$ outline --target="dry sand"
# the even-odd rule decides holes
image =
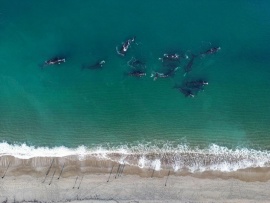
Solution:
[[[142,169],[133,166],[123,165],[119,167],[118,163],[102,160],[98,160],[92,157],[88,157],[81,161],[76,157],[54,158],[35,158],[24,160],[8,156],[1,157],[0,164],[0,170],[2,178],[0,178],[0,202],[108,202],[152,202],[187,202],[191,203],[230,202],[270,202],[270,174],[269,169],[252,169],[229,173],[199,173],[191,174],[187,172],[176,173],[170,170],[155,171],[151,169]],[[65,165],[61,174],[61,171],[64,163]]]

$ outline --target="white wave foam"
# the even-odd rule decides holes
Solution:
[[[144,168],[146,163],[145,164],[146,160],[146,159],[144,155],[143,155],[139,158],[138,165],[140,168]]]
[[[151,162],[151,165],[154,170],[159,171],[161,170],[161,160],[157,159],[155,159],[155,160]]]
[[[72,155],[84,156],[87,155],[87,150],[85,146],[80,146],[74,149],[72,149],[65,147],[64,146],[51,148],[47,147],[40,147],[28,146],[25,144],[17,144],[11,145],[5,142],[1,142],[3,143],[0,143],[0,156],[10,155],[19,158],[23,159],[27,159],[35,157],[62,157]]]
[[[94,148],[88,148],[84,146],[79,146],[76,148],[68,148],[63,146],[51,148],[47,147],[39,147],[29,146],[25,144],[16,144],[12,145],[2,141],[0,144],[0,156],[10,155],[18,158],[25,159],[36,157],[62,157],[74,155],[79,157],[80,160],[89,155],[94,156],[98,158],[116,161],[122,164],[124,163],[137,166],[141,168],[151,168],[157,170],[162,170],[162,168],[172,168],[176,171],[186,169],[192,172],[201,171],[199,172],[210,170],[227,172],[252,167],[270,167],[270,151],[263,151],[245,148],[229,149],[229,148],[212,144],[208,147],[203,149],[190,147],[185,144],[180,144],[176,145],[171,143],[164,143],[160,144],[148,143],[133,145],[124,145],[111,147],[109,146],[98,146]]]

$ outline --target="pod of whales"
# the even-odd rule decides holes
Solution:
[[[183,66],[184,76],[189,75],[193,68],[195,59],[198,57],[205,57],[206,55],[210,55],[215,54],[221,50],[221,46],[213,46],[208,49],[197,54],[193,54],[193,52],[189,58],[186,54],[170,53],[165,53],[161,58],[157,58],[161,61],[162,65],[159,71],[152,71],[151,77],[153,77],[154,81],[160,78],[173,78],[178,70],[181,66],[182,61],[187,64]],[[197,92],[203,91],[205,86],[208,85],[208,81],[201,79],[195,80],[186,80],[180,86],[175,84],[174,88],[179,90],[185,97],[194,97],[199,93]],[[146,63],[143,61],[134,57],[133,57],[126,63],[130,69],[125,75],[139,78],[143,77],[147,75],[146,68]],[[116,47],[117,54],[125,57],[132,43],[135,43],[136,36],[129,38],[118,47]],[[42,67],[54,65],[58,65],[66,62],[66,59],[62,57],[57,56],[45,61]],[[98,60],[97,62],[91,65],[86,65],[82,66],[82,70],[86,69],[93,70],[102,69],[105,63],[105,60]]]

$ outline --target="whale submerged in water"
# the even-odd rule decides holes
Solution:
[[[105,60],[100,60],[102,61],[99,61],[93,65],[89,66],[84,66],[83,65],[82,70],[85,69],[91,69],[92,70],[97,69],[101,69],[105,63]]]
[[[145,69],[146,68],[146,64],[143,62],[133,57],[132,57],[130,61],[127,62],[128,66],[129,66],[136,69]]]
[[[185,95],[185,97],[194,97],[195,96],[190,89],[181,87],[178,88],[178,89],[181,93]]]
[[[205,80],[200,79],[196,80],[188,81],[184,83],[181,86],[177,85],[176,85],[172,88],[175,88],[179,90],[179,91],[187,97],[195,97],[195,96],[198,92],[203,91],[203,87],[206,85],[208,85],[208,82]]]
[[[220,49],[221,51],[221,47],[213,47],[204,52],[199,55],[203,56],[217,53]]]
[[[146,76],[146,73],[142,71],[138,70],[133,70],[135,71],[132,71],[126,74],[129,76],[137,77],[141,77]]]
[[[151,76],[152,77],[154,78],[154,81],[158,79],[156,78],[165,78],[172,77],[174,76],[176,71],[177,71],[179,67],[174,67],[176,68],[171,68],[166,71],[165,73],[155,72],[152,73]]]
[[[178,61],[179,63],[180,59],[180,55],[176,53],[174,54],[164,54],[162,58],[159,58],[159,60],[163,61],[161,62],[168,61]]]
[[[185,71],[185,75],[191,71],[192,69],[193,64],[195,59],[197,56],[193,54],[192,55],[190,61],[189,61],[184,70]]]
[[[136,37],[135,36],[125,41],[122,45],[120,49],[119,50],[117,46],[116,49],[116,50],[119,55],[124,56],[125,56],[125,55],[127,52],[132,42],[135,42]]]
[[[66,62],[66,59],[65,58],[55,57],[49,60],[45,61],[44,66],[48,65],[52,65],[59,64]]]
[[[204,80],[193,80],[195,81],[190,81],[185,83],[185,86],[189,88],[197,89],[201,89],[206,85],[208,85],[208,82]]]

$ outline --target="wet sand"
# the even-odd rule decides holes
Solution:
[[[219,173],[207,172],[201,173],[175,172],[170,169],[164,169],[160,171],[155,171],[152,169],[142,169],[137,167],[124,164],[120,165],[116,162],[105,160],[99,160],[93,157],[88,157],[82,160],[74,156],[58,158],[42,158],[20,159],[9,156],[1,157],[0,164],[1,179],[0,180],[0,202],[104,202],[210,202],[269,202],[270,196],[270,170],[266,168],[256,169],[248,169],[235,172],[225,173]]]

